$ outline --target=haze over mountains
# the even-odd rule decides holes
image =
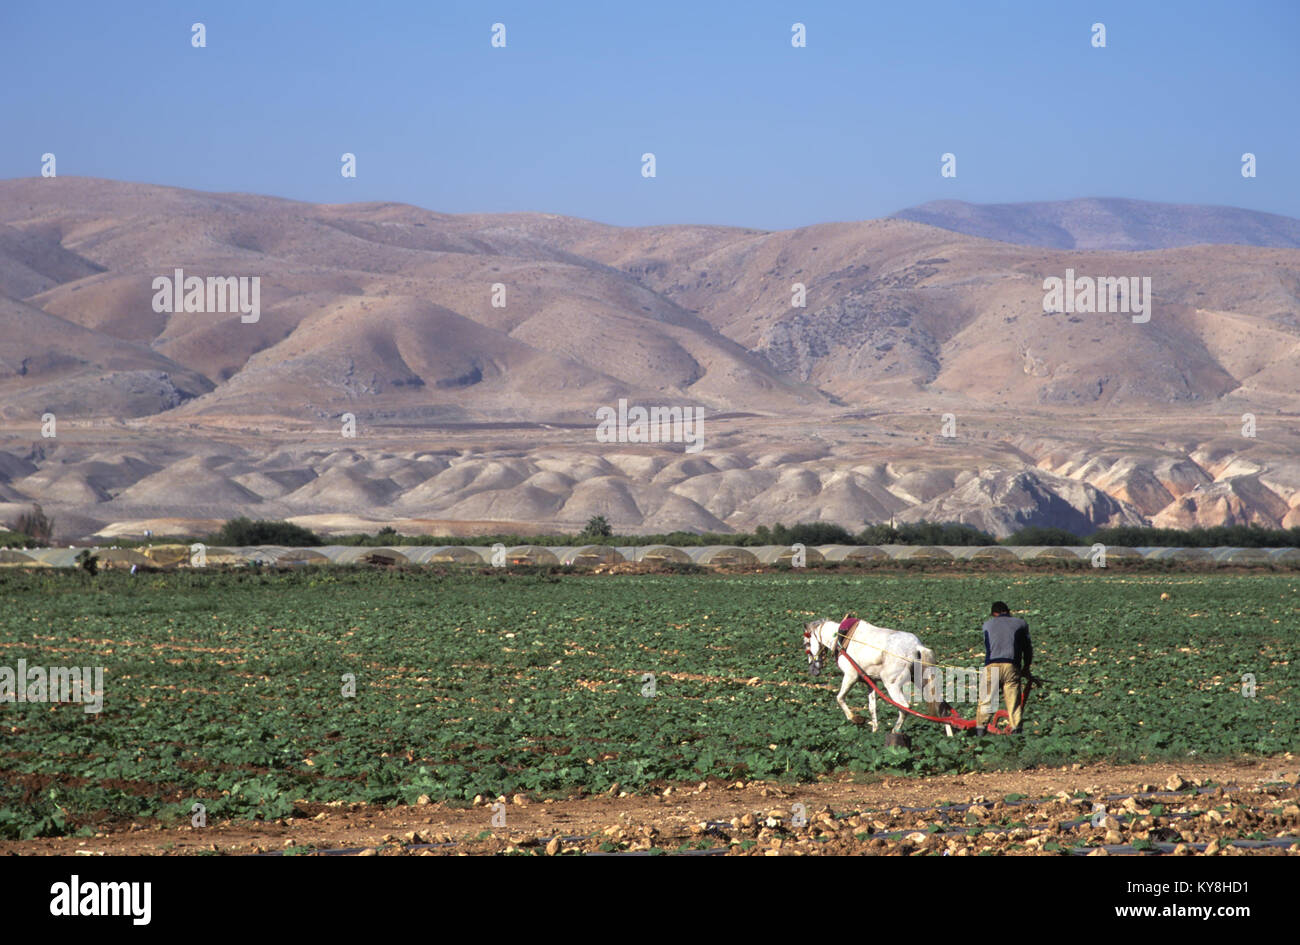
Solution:
[[[915,221],[969,235],[1016,244],[1061,249],[1141,251],[1204,244],[1229,244],[1300,249],[1300,219],[1230,207],[1168,204],[1117,198],[1091,198],[1065,201],[978,205],[954,200],[934,201],[894,213],[895,218]]]
[[[773,232],[695,225],[623,228],[542,213],[449,216],[400,204],[319,205],[84,178],[0,181],[0,521],[40,500],[63,538],[192,529],[227,516],[291,517],[327,531],[386,521],[413,529],[579,527],[596,513],[626,531],[719,530],[823,519],[853,528],[890,518],[965,521],[1002,535],[1029,523],[1085,529],[1113,523],[1300,525],[1300,221],[1242,210],[1106,200],[982,207],[940,201],[886,219]],[[1043,280],[1072,270],[1091,277],[1149,276],[1154,298],[1150,322],[1136,324],[1128,313],[1044,312]],[[705,408],[704,447],[597,441],[595,410],[618,403]],[[244,324],[238,312],[155,312],[153,280],[180,269],[187,275],[260,277],[261,318]],[[40,435],[45,413],[56,416],[57,436]]]

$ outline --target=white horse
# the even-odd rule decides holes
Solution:
[[[921,680],[922,691],[937,692],[934,653],[913,634],[875,626],[862,619],[850,633],[847,647],[837,653],[837,663],[843,674],[843,681],[836,700],[850,722],[857,724],[862,723],[846,703],[845,696],[859,678],[854,663],[865,673],[882,684],[893,700],[901,706],[910,706],[901,686],[909,680]],[[833,620],[815,620],[805,625],[804,639],[812,676],[821,672],[822,652],[834,652],[840,624]],[[868,695],[872,730],[878,731],[876,691],[872,689]],[[929,715],[944,716],[952,712],[947,703],[926,702]],[[899,733],[904,721],[904,712],[900,710],[892,732]],[[945,725],[948,736],[953,736],[951,725]]]

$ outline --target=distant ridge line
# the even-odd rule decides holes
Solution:
[[[934,201],[897,211],[891,218],[926,224],[972,236],[1014,244],[1056,249],[1144,251],[1208,244],[1241,245],[1289,249],[1300,248],[1300,219],[1228,206],[1159,203],[1123,198],[1081,198],[1061,201],[979,204],[955,200]]]

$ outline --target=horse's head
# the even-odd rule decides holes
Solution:
[[[823,624],[823,620],[815,620],[806,624],[803,636],[804,646],[809,662],[809,673],[813,676],[819,675],[822,667],[822,661],[821,654],[824,647],[819,631]]]

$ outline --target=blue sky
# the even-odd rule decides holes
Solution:
[[[511,2],[154,2],[97,3],[5,3],[0,9],[0,178],[36,176],[43,152],[57,154],[58,172],[220,191],[256,192],[318,202],[396,200],[446,212],[542,211],[629,225],[695,222],[774,228],[876,217],[935,198],[1001,202],[1096,196],[1232,205],[1300,217],[1300,54],[1300,2],[904,2]],[[957,179],[939,177],[942,153],[957,154]],[[343,152],[357,154],[356,180],[338,173]],[[1258,178],[1240,176],[1244,151],[1257,154]],[[791,23],[806,24],[808,47],[791,47]],[[1090,46],[1092,23],[1106,24],[1107,49]],[[641,177],[640,156],[656,153],[657,178]],[[489,46],[494,22],[506,24],[506,49]],[[207,48],[190,46],[193,22],[207,27]]]

